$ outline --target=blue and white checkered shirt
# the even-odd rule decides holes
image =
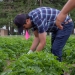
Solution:
[[[28,14],[33,24],[33,28],[32,26],[33,30],[39,29],[38,30],[38,32],[41,33],[45,32],[51,27],[55,24],[56,17],[60,11],[56,9],[48,7],[41,7],[37,8],[33,10],[30,12],[28,13],[30,14]],[[64,22],[68,20],[69,19],[71,18],[68,16],[67,16]]]

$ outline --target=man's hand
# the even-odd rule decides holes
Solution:
[[[33,53],[32,49],[31,51],[30,49],[27,54],[29,54]]]
[[[68,14],[63,14],[63,12],[61,12],[57,15],[56,20],[56,26],[60,29],[62,30],[63,28],[62,24],[61,26],[62,23],[62,21],[63,23],[65,19],[67,15]]]
[[[62,22],[58,19],[59,17],[56,19],[56,26],[60,29],[61,29],[62,31],[63,27],[61,24]]]

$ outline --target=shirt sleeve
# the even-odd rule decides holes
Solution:
[[[44,26],[46,22],[45,21],[45,20],[40,18],[40,15],[35,14],[37,15],[33,16],[34,17],[33,21],[34,23],[37,27],[39,33],[41,33],[45,32],[45,27]]]
[[[38,29],[38,32],[41,33],[45,32],[45,27],[44,29],[45,21],[41,19],[40,19],[36,21]]]

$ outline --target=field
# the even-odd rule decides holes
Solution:
[[[44,49],[40,52],[35,52],[31,54],[28,55],[27,52],[28,52],[30,47],[32,43],[33,37],[29,38],[31,39],[25,40],[26,39],[22,36],[14,36],[0,37],[0,75],[60,75],[62,74],[62,70],[63,70],[71,75],[75,75],[75,64],[74,66],[75,62],[75,35],[71,35],[66,44],[63,50],[63,62],[60,62],[56,60],[57,57],[52,54],[51,53],[50,49],[51,47],[50,36],[47,36],[47,43]]]

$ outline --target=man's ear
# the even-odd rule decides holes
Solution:
[[[26,23],[30,22],[29,21],[29,19],[26,19]]]
[[[26,24],[30,24],[31,22],[31,20],[30,19],[26,19]]]

